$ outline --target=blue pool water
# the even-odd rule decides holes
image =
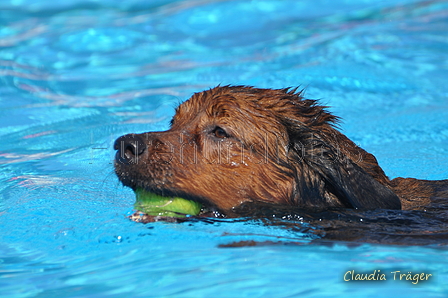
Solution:
[[[448,179],[448,1],[364,0],[254,1],[82,0],[2,0],[0,7],[0,297],[347,297],[448,297],[448,249],[437,246],[396,246],[383,244],[314,242],[314,236],[304,222],[303,229],[287,229],[254,220],[139,224],[128,220],[135,199],[132,191],[121,186],[113,171],[113,141],[122,134],[167,129],[175,106],[195,92],[221,84],[241,84],[275,88],[303,85],[309,98],[319,99],[344,120],[341,126],[344,133],[378,158],[380,164],[390,177],[412,177],[424,179]],[[387,281],[367,282],[346,282],[343,275],[350,270],[371,274],[375,269],[387,274]],[[393,271],[433,274],[430,280],[415,285],[408,281],[393,280]],[[222,248],[226,244],[245,240],[270,241],[277,245],[234,248]]]

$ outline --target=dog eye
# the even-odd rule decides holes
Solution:
[[[212,132],[213,133],[215,137],[222,139],[227,138],[228,136],[228,135],[225,130],[220,127],[216,127]]]

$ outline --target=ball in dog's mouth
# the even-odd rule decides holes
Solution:
[[[195,216],[199,214],[202,207],[200,203],[194,201],[188,200],[178,197],[166,197],[155,194],[147,191],[141,188],[137,188],[135,191],[136,197],[136,201],[134,205],[134,208],[139,211],[151,216],[170,217],[176,217],[180,218],[185,217],[188,215]]]

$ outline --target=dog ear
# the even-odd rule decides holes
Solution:
[[[320,171],[320,173],[327,183],[327,188],[334,193],[337,198],[345,204],[350,204],[353,208],[360,209],[401,209],[401,203],[397,195],[391,190],[380,183],[353,162],[349,160],[345,162],[332,162],[324,161],[314,167],[316,171]]]
[[[302,126],[302,128],[289,135],[292,142],[289,154],[290,162],[296,163],[298,196],[296,198],[301,203],[305,202],[305,206],[314,203],[309,201],[311,197],[318,207],[331,206],[341,206],[359,209],[374,209],[378,208],[387,209],[401,209],[401,202],[394,192],[376,180],[348,157],[340,152],[337,147],[331,141],[325,140],[321,133]]]

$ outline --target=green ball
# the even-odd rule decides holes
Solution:
[[[182,198],[176,197],[164,197],[144,190],[140,188],[135,190],[136,198],[136,202],[134,206],[137,210],[145,213],[152,216],[177,217],[184,217],[187,215],[198,215],[201,210],[201,204],[194,201],[188,200]]]

